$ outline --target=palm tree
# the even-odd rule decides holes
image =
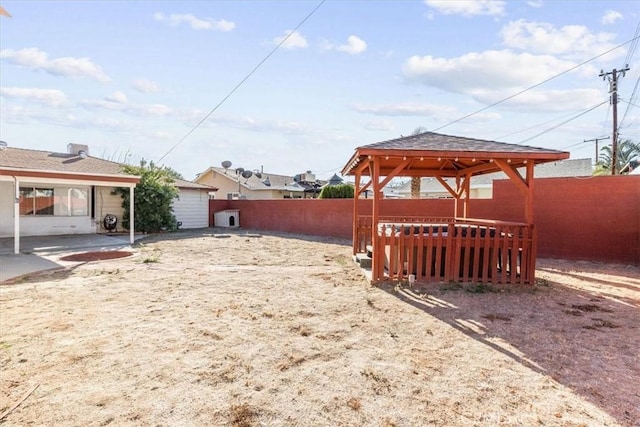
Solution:
[[[421,177],[411,177],[411,199],[419,199],[421,191]],[[428,131],[424,126],[420,126],[413,130],[412,135],[417,135]]]
[[[616,161],[615,170],[619,173],[625,169],[632,161],[640,161],[640,144],[627,139],[619,142],[617,145]],[[603,175],[610,174],[613,154],[612,145],[601,147],[601,152],[599,160],[596,166],[595,175]]]

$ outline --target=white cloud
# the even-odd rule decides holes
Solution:
[[[354,35],[348,36],[347,44],[341,45],[337,47],[337,50],[345,52],[354,55],[359,54],[363,52],[367,49],[367,45],[365,41]]]
[[[170,107],[163,104],[127,104],[115,102],[111,100],[84,100],[79,103],[82,107],[88,110],[101,110],[118,111],[127,114],[139,117],[161,117],[165,118],[169,117],[173,117],[178,119],[183,118],[185,114],[175,110]]]
[[[58,76],[77,78],[87,77],[103,82],[107,82],[111,80],[103,71],[100,67],[95,64],[88,58],[65,57],[49,60],[47,53],[35,48],[27,48],[16,51],[9,49],[0,50],[0,58],[4,59],[9,62],[33,70],[42,70],[50,74]]]
[[[392,131],[396,129],[394,125],[389,120],[383,119],[381,120],[376,120],[362,121],[361,123],[363,127],[367,130],[374,131]]]
[[[157,83],[146,79],[139,79],[132,82],[132,87],[136,90],[143,93],[155,93],[160,92],[160,88]]]
[[[588,88],[589,89],[551,90],[529,90],[505,102],[502,108],[512,111],[540,112],[545,113],[570,111],[579,112],[599,104],[606,100],[601,90]],[[490,104],[500,101],[513,94],[507,90],[496,91],[486,90],[475,90],[472,95],[477,101]]]
[[[199,18],[191,14],[172,14],[168,16],[158,12],[153,15],[155,21],[167,23],[172,26],[177,26],[183,23],[188,24],[193,30],[210,30],[226,32],[233,30],[237,25],[233,22],[222,19]]]
[[[282,37],[277,37],[273,39],[273,43],[277,45],[281,43],[283,48],[291,49],[298,48],[305,48],[309,46],[306,39],[300,32],[296,31],[287,30]]]
[[[421,103],[396,103],[394,104],[372,104],[368,105],[358,104],[353,105],[353,109],[358,112],[384,116],[436,116],[440,117],[446,114],[451,114],[455,113],[455,108],[441,105]]]
[[[572,67],[574,63],[560,60],[552,56],[546,55],[517,54],[505,49],[504,51],[488,51],[481,53],[471,53],[452,59],[413,56],[405,62],[403,69],[404,76],[409,80],[453,93],[466,95],[483,105],[490,105],[513,95]],[[606,99],[601,89],[583,89],[577,88],[568,90],[529,90],[505,102],[504,106],[530,111],[560,111],[581,110],[597,104]]]
[[[621,20],[623,19],[623,15],[619,12],[611,10],[608,10],[602,18],[601,22],[606,25],[610,25],[615,23],[616,21]]]
[[[518,20],[506,24],[502,30],[503,44],[509,47],[539,53],[557,55],[588,57],[607,51],[615,46],[613,42],[615,35],[611,33],[593,33],[585,26],[572,25],[556,28],[550,24]]]
[[[466,16],[481,15],[504,15],[505,1],[499,0],[425,0],[423,3],[445,15],[453,15],[453,14]]]
[[[2,87],[0,90],[0,95],[10,98],[27,100],[31,101],[35,101],[50,107],[60,107],[67,103],[66,95],[62,91],[51,89],[25,88],[9,87]]]
[[[122,104],[126,104],[128,100],[127,99],[126,95],[122,92],[121,91],[117,91],[110,95],[105,97],[105,100],[111,102]]]
[[[530,0],[526,2],[530,7],[535,8],[541,8],[543,5],[543,1],[541,0]]]
[[[482,89],[519,88],[532,85],[572,67],[574,63],[560,60],[552,56],[546,55],[534,55],[526,53],[517,54],[507,50],[500,51],[487,51],[480,53],[469,53],[462,56],[450,59],[427,56],[413,56],[406,61],[403,67],[403,74],[409,80],[422,83],[428,86],[435,87],[452,92],[468,94],[475,89]]]

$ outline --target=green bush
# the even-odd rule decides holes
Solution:
[[[173,184],[175,178],[180,178],[179,174],[167,167],[158,167],[152,162],[148,163],[142,159],[140,166],[124,165],[125,173],[140,176],[141,180],[134,189],[134,204],[135,230],[146,233],[177,230],[178,226],[177,221],[173,212],[172,203],[178,196],[178,190]],[[123,200],[122,205],[124,209],[123,218],[123,227],[129,229],[130,223],[130,193],[128,188],[119,187],[114,190],[114,194],[120,194]]]
[[[340,184],[338,185],[332,185],[323,187],[318,197],[321,199],[340,198],[354,198],[354,187],[350,185],[346,184]]]

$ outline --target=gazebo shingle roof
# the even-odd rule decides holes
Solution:
[[[372,157],[379,157],[380,175],[398,174],[396,168],[405,162],[402,174],[406,176],[459,176],[468,173],[479,175],[501,170],[494,161],[503,160],[513,167],[521,167],[530,162],[535,164],[565,159],[569,158],[569,153],[556,150],[464,137],[453,136],[428,132],[379,142],[359,147],[342,170],[342,175],[355,174],[357,168],[362,168]],[[363,175],[371,172],[363,169]]]
[[[430,151],[485,152],[502,153],[506,152],[513,153],[560,153],[560,151],[522,145],[473,138],[453,136],[429,132],[417,134],[379,142],[367,145],[359,148],[364,149],[405,150]]]

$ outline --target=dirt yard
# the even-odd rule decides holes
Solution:
[[[426,289],[391,286],[371,287],[352,260],[349,242],[305,236],[210,229],[206,231],[148,237],[134,247],[134,256],[97,262],[68,263],[69,268],[0,286],[0,422],[8,426],[47,425],[242,426],[640,426],[640,268],[539,259],[538,286],[523,288],[460,287],[432,285]]]

